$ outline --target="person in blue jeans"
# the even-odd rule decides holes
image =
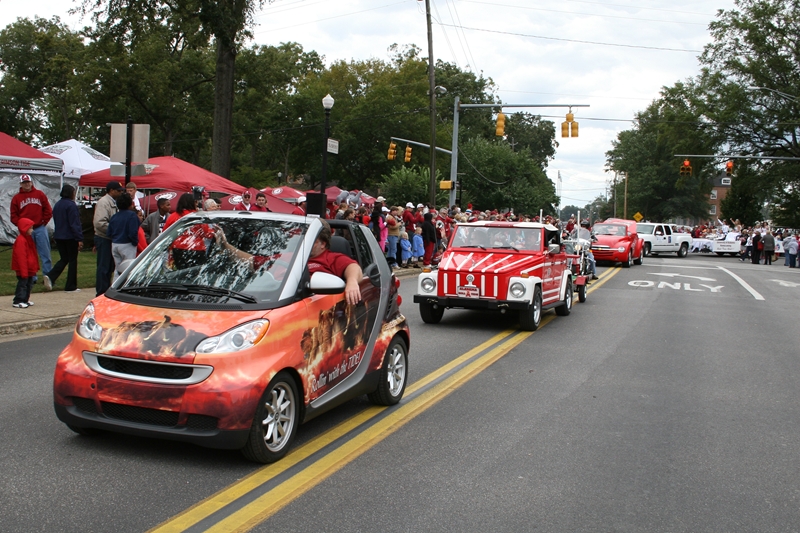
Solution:
[[[21,218],[26,218],[33,221],[33,233],[32,237],[42,264],[42,270],[46,290],[51,290],[50,282],[47,276],[52,268],[51,256],[50,239],[47,229],[47,225],[52,218],[52,208],[45,193],[35,187],[31,176],[27,174],[21,174],[19,179],[20,183],[19,192],[12,197],[10,205],[10,217],[12,224],[17,225]],[[34,272],[33,278],[34,284],[37,278]]]
[[[112,254],[112,241],[107,235],[108,225],[112,216],[118,212],[116,201],[125,190],[118,181],[111,181],[106,185],[107,193],[95,204],[93,221],[94,231],[94,242],[97,255],[96,286],[96,295],[101,296],[110,286],[115,266]]]

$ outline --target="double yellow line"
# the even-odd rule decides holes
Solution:
[[[204,529],[209,532],[235,532],[248,531],[361,455],[464,384],[531,336],[534,332],[518,332],[507,330],[496,335],[406,388],[406,395],[410,396],[427,387],[431,387],[407,402],[403,402],[373,424],[286,480]],[[151,533],[181,532],[196,525],[289,470],[386,411],[387,407],[370,407],[292,451],[279,462],[263,467],[247,477],[220,491],[151,530]],[[602,274],[600,280],[592,285],[588,292],[594,291],[619,270],[610,268]],[[542,319],[541,327],[554,319],[554,315],[548,315]],[[435,385],[429,386],[452,372],[450,376]],[[489,351],[476,359],[485,349]]]

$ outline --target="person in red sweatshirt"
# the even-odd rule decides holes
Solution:
[[[20,232],[13,245],[11,269],[15,271],[18,279],[12,306],[16,308],[26,308],[34,304],[30,300],[30,295],[33,285],[35,276],[39,268],[38,256],[35,244],[33,240],[34,224],[32,220],[23,217],[18,219],[17,226]]]
[[[33,222],[33,238],[36,249],[41,259],[45,286],[49,291],[52,287],[48,275],[52,268],[50,238],[46,226],[52,218],[52,207],[45,193],[35,188],[30,175],[23,173],[20,177],[20,188],[18,193],[13,196],[10,207],[10,217],[12,224],[18,225],[20,218],[27,218]],[[34,271],[34,283],[37,278]]]

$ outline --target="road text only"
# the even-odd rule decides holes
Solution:
[[[706,292],[706,289],[711,292],[718,293],[725,286],[714,286],[702,284],[697,284],[705,289],[695,288],[692,287],[691,283],[672,282],[660,281],[657,283],[653,281],[645,280],[634,280],[627,283],[629,286],[638,287],[650,288],[654,287],[660,289],[668,288],[675,290],[681,290],[696,292]]]

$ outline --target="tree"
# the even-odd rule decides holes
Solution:
[[[429,201],[430,167],[412,165],[393,168],[389,174],[383,177],[383,181],[379,185],[380,192],[387,200],[387,205],[400,205],[405,206],[408,201],[415,205],[419,203],[425,203]],[[437,205],[446,205],[448,196],[446,191],[437,191]],[[438,173],[436,182],[440,181]]]
[[[146,22],[153,19],[168,21],[172,25],[181,26],[199,21],[203,35],[213,35],[216,49],[216,57],[211,171],[225,177],[230,177],[234,101],[235,59],[244,38],[248,36],[247,29],[257,8],[264,4],[264,0],[175,0],[168,2],[164,0],[83,0],[82,7],[83,12],[93,11],[96,25],[108,27],[113,34],[121,38],[134,38],[146,30]]]
[[[462,145],[460,153],[466,163],[459,167],[463,175],[461,179],[464,192],[471,196],[476,207],[483,209],[513,208],[516,213],[525,214],[538,214],[541,209],[547,214],[555,214],[554,206],[557,201],[554,186],[537,163],[526,152],[514,153],[506,142],[494,142],[479,138],[473,138]]]
[[[86,48],[79,34],[71,31],[61,23],[57,16],[49,20],[37,18],[32,19],[20,19],[0,31],[0,71],[2,75],[0,97],[0,130],[10,133],[27,142],[49,144],[84,135],[92,119],[93,110],[88,104],[87,96],[92,86],[86,76]]]
[[[692,161],[693,173],[688,176],[681,176],[678,170],[682,161],[673,154],[686,153],[714,153],[721,140],[703,123],[697,101],[696,88],[692,83],[678,83],[674,87],[662,89],[662,97],[656,100],[644,111],[637,113],[637,123],[633,129],[620,132],[606,155],[608,168],[627,177],[627,196],[628,216],[638,211],[648,220],[667,220],[680,217],[692,217],[703,218],[707,216],[707,195],[711,189],[710,178],[715,172],[713,165],[707,158]],[[615,187],[617,209],[616,216],[622,217],[623,196],[621,184]]]

